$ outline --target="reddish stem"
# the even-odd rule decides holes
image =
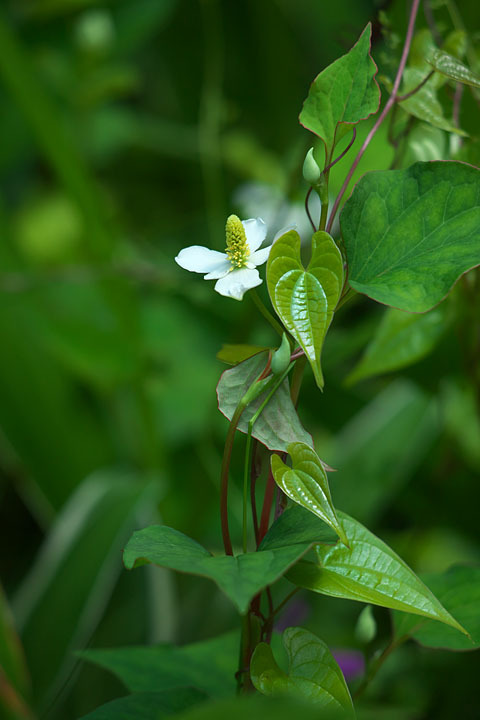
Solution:
[[[353,175],[364,153],[396,100],[398,91],[407,60],[413,36],[416,17],[419,8],[420,0],[413,0],[410,12],[409,22],[405,41],[400,62],[395,79],[391,94],[386,103],[383,110],[364,141],[346,177],[339,193],[335,201],[325,231],[330,232],[336,213]]]

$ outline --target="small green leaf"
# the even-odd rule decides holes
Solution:
[[[311,86],[299,118],[301,124],[322,139],[326,146],[327,153],[331,152],[336,142],[349,131],[351,126],[377,112],[380,101],[380,90],[374,78],[377,68],[370,54],[371,23],[369,23],[357,42],[349,52],[335,61],[318,75]]]
[[[468,632],[470,638],[452,628],[435,621],[416,618],[402,613],[394,613],[395,635],[399,637],[408,634],[424,646],[434,648],[442,648],[450,650],[471,650],[480,648],[480,566],[461,566],[450,567],[445,573],[425,574],[424,580],[442,603],[459,621]]]
[[[480,171],[472,166],[455,162],[415,163],[408,169],[367,173],[356,186],[341,215],[341,225],[349,266],[349,282],[353,288],[379,302],[412,312],[425,312],[441,301],[459,277],[468,270],[480,264]]]
[[[307,270],[303,266],[300,253],[300,237],[297,232],[292,230],[281,236],[274,244],[270,253],[267,268],[267,284],[272,304],[284,325],[302,347],[310,363],[318,386],[322,388],[324,383],[321,367],[321,355],[324,339],[343,288],[343,260],[340,252],[330,235],[322,231],[315,232],[312,239],[312,255]]]
[[[342,526],[337,517],[332,501],[326,473],[322,464],[315,451],[303,443],[298,442],[288,445],[288,453],[292,460],[293,468],[288,467],[278,455],[272,455],[271,460],[272,473],[277,484],[288,497],[320,518],[332,528],[343,542],[348,544]]]
[[[266,346],[257,346],[245,344],[224,344],[218,352],[216,356],[219,360],[229,365],[236,365],[253,356],[268,349]]]
[[[460,135],[465,136],[468,134],[457,127],[450,121],[445,118],[442,106],[437,98],[436,89],[438,84],[433,76],[417,91],[409,97],[399,102],[399,106],[411,115],[440,129]],[[404,72],[403,79],[402,95],[410,92],[422,83],[428,73],[417,68],[406,68]]]
[[[156,720],[176,714],[205,701],[205,695],[194,688],[180,687],[173,690],[150,692],[139,692],[111,701],[82,717],[81,720]]]
[[[111,672],[120,679],[131,693],[159,692],[181,687],[194,687],[211,697],[219,698],[228,697],[234,693],[236,685],[234,676],[238,663],[238,633],[234,631],[208,640],[180,647],[165,645],[103,649],[89,649],[79,653],[81,658]]]
[[[245,613],[252,598],[260,591],[280,578],[311,546],[311,542],[307,542],[278,546],[273,549],[263,549],[257,552],[241,554],[236,556],[214,556],[198,543],[175,529],[164,526],[152,526],[134,533],[124,551],[124,563],[127,569],[150,563],[191,574],[200,575],[212,579],[234,604],[241,614]]]
[[[252,436],[258,440],[271,450],[286,452],[289,443],[300,440],[311,446],[312,442],[311,436],[302,426],[290,396],[288,381],[286,379],[272,397],[253,426]],[[235,411],[239,402],[249,388],[265,367],[267,362],[267,353],[263,352],[254,356],[223,373],[217,387],[217,393],[219,409],[230,421]],[[247,433],[249,421],[265,399],[267,393],[263,393],[245,409],[239,421],[238,428],[242,433]]]
[[[284,631],[283,640],[288,657],[289,665],[288,673],[283,672],[275,660],[271,647],[261,642],[255,649],[251,663],[251,674],[252,682],[258,691],[266,695],[290,695],[304,697],[321,708],[349,711],[349,715],[353,713],[353,706],[349,691],[340,668],[324,642],[308,631],[297,627],[291,627]]]
[[[427,355],[433,348],[445,330],[445,307],[442,305],[424,314],[413,314],[392,308],[385,310],[379,325],[361,360],[346,379],[347,384],[352,384],[369,377],[396,370],[415,363]]]
[[[447,611],[424,584],[395,552],[357,521],[345,514],[338,512],[351,547],[338,543],[334,547],[322,545],[316,545],[317,563],[301,561],[287,574],[287,578],[296,585],[330,596],[350,599],[408,612],[441,621],[465,633],[464,629]]]
[[[441,50],[436,50],[427,58],[427,62],[438,72],[452,80],[478,88],[480,88],[480,76],[474,73],[455,57]]]

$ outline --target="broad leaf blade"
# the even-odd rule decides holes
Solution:
[[[330,324],[343,287],[343,262],[341,254],[330,235],[322,231],[316,232],[312,239],[312,256],[307,269],[303,267],[300,252],[300,237],[296,231],[290,231],[279,238],[274,244],[270,253],[267,268],[267,284],[272,304],[283,323],[303,349],[311,365],[318,386],[322,388],[324,383],[321,365],[321,353],[325,336]]]
[[[289,386],[286,379],[273,396],[253,426],[252,435],[271,450],[286,452],[289,443],[299,439],[309,445],[313,444],[312,439],[302,426],[290,397]],[[230,421],[240,400],[250,386],[263,370],[267,361],[267,353],[262,352],[225,371],[222,375],[218,384],[217,391],[219,409]],[[247,407],[241,416],[238,428],[241,432],[246,433],[248,429],[248,423],[265,398],[266,392]]]
[[[475,87],[480,89],[480,76],[474,73],[455,57],[441,50],[436,50],[427,58],[427,62],[438,72],[447,77],[457,82]]]
[[[337,534],[328,527],[315,515],[298,505],[294,505],[283,512],[275,521],[270,528],[259,547],[260,550],[272,549],[286,545],[293,545],[301,543],[329,543],[334,544],[337,539]]]
[[[297,442],[289,445],[288,452],[292,460],[293,468],[288,467],[278,455],[272,455],[271,462],[272,473],[277,484],[284,493],[292,500],[317,516],[329,525],[338,535],[344,544],[348,542],[342,527],[335,512],[331,496],[326,473],[320,460],[314,450],[303,443]]]
[[[322,708],[353,713],[353,707],[351,697],[341,670],[324,642],[310,632],[301,628],[291,627],[284,632],[283,639],[289,662],[289,673],[283,672],[275,661],[271,647],[263,642],[258,645],[252,657],[251,666],[252,681],[257,690],[266,695],[290,695],[303,697]]]
[[[268,347],[262,346],[257,346],[245,344],[224,344],[221,349],[217,353],[216,358],[229,365],[236,365],[261,352],[268,350]]]
[[[135,533],[128,543],[124,551],[124,563],[128,570],[148,562],[182,572],[203,576],[212,579],[234,604],[240,613],[245,613],[252,598],[260,591],[280,578],[311,546],[311,542],[280,546],[275,548],[234,556],[213,556],[203,547],[180,532],[165,526],[151,526]]]
[[[233,632],[204,641],[180,647],[166,645],[86,650],[80,653],[80,657],[105,669],[116,675],[131,693],[156,692],[186,686],[193,687],[212,697],[219,698],[228,697],[235,692],[235,673],[238,663],[238,632]]]
[[[335,143],[348,131],[349,127],[368,117],[378,110],[380,99],[380,90],[374,78],[377,71],[377,67],[371,57],[370,52],[371,24],[368,24],[357,42],[349,52],[335,61],[320,73],[311,85],[308,96],[304,103],[299,119],[304,127],[320,137],[326,145],[327,154],[333,149]]]
[[[316,546],[317,563],[302,562],[296,565],[287,575],[288,579],[300,586],[327,595],[356,600],[416,614],[443,622],[465,633],[464,628],[453,618],[432,593],[397,554],[382,541],[357,521],[343,513],[339,513],[350,547],[338,543],[332,547],[321,545]]]
[[[466,636],[455,629],[435,621],[419,619],[403,613],[394,613],[395,634],[399,637],[408,634],[424,646],[434,648],[441,648],[451,650],[471,650],[480,648],[480,566],[453,566],[443,573],[430,574],[424,575],[424,580],[442,603],[454,616],[468,632],[470,637]]]
[[[480,264],[480,170],[471,166],[455,162],[415,163],[409,169],[368,173],[359,182],[345,206],[341,216],[341,226],[349,264],[349,282],[353,288],[379,302],[412,312],[425,312],[441,301],[459,277],[468,270]]]
[[[81,720],[155,720],[170,716],[195,706],[205,700],[205,695],[194,688],[181,687],[174,690],[143,692],[136,693],[111,701],[82,717]]]
[[[445,330],[445,307],[442,305],[424,314],[413,314],[392,308],[385,311],[374,335],[359,363],[348,376],[346,382],[352,384],[369,377],[396,370],[411,365],[426,356],[433,348]]]

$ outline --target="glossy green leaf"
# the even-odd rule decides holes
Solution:
[[[312,239],[312,255],[306,271],[302,263],[300,251],[300,238],[297,232],[292,230],[281,236],[274,244],[270,252],[267,267],[267,284],[272,304],[284,325],[302,347],[311,365],[318,386],[322,388],[324,383],[321,365],[321,353],[325,336],[330,324],[343,287],[343,260],[340,252],[330,235],[322,231],[315,232]]]
[[[338,543],[334,546],[316,545],[317,563],[301,561],[287,575],[288,579],[297,585],[325,595],[355,600],[412,613],[435,619],[465,632],[461,625],[448,612],[426,586],[394,551],[357,521],[345,514],[338,512],[351,547]]]
[[[303,443],[298,442],[288,445],[288,453],[292,460],[292,468],[287,466],[278,455],[271,455],[271,468],[276,483],[285,494],[296,503],[302,506],[326,522],[338,535],[342,542],[347,543],[345,534],[336,514],[332,500],[326,472],[319,458],[313,449]]]
[[[438,99],[436,94],[437,84],[433,76],[417,91],[409,97],[399,102],[399,106],[411,115],[440,129],[460,135],[464,136],[467,134],[460,129],[444,116],[442,106]],[[406,68],[404,72],[403,79],[402,96],[410,92],[420,85],[427,75],[426,71],[415,68]]]
[[[266,695],[290,695],[304,697],[319,707],[353,712],[352,700],[341,670],[325,643],[309,631],[296,627],[290,627],[283,633],[283,640],[289,663],[288,673],[283,672],[275,660],[271,647],[265,643],[260,643],[255,649],[251,662],[251,675],[252,681],[257,690]]]
[[[450,627],[436,621],[419,619],[402,613],[394,613],[395,633],[397,637],[409,635],[426,647],[454,650],[471,650],[480,648],[480,566],[462,566],[458,565],[450,568],[445,573],[436,573],[426,574],[422,577],[444,606],[461,624],[469,632],[470,638]]]
[[[235,678],[238,662],[238,631],[204,641],[179,647],[167,645],[115,648],[111,649],[89,649],[80,653],[80,657],[114,673],[132,693],[158,692],[181,687],[193,687],[214,698],[223,698],[234,694],[236,685]]]
[[[84,716],[81,720],[155,720],[174,715],[198,704],[205,700],[205,695],[194,688],[181,687],[174,690],[143,692],[134,693],[128,696],[116,699],[98,708]]]
[[[341,226],[349,264],[349,282],[353,288],[379,302],[412,312],[425,312],[441,301],[462,273],[480,264],[480,170],[471,166],[454,162],[415,163],[409,169],[368,173],[360,180],[346,204],[341,215]]]
[[[457,82],[475,87],[480,89],[480,76],[474,73],[455,57],[442,50],[436,50],[427,58],[427,62],[438,72],[447,77]]]
[[[71,651],[85,646],[103,613],[121,569],[121,548],[136,524],[135,515],[149,508],[154,500],[152,488],[143,484],[137,476],[105,471],[87,478],[79,487],[58,517],[33,566],[24,579],[13,601],[13,609],[24,646],[28,665],[31,669],[34,701],[37,707],[47,706],[68,676],[75,661]],[[45,630],[48,626],[48,653],[45,652]]]
[[[257,346],[245,344],[224,344],[217,354],[217,358],[224,363],[231,365],[236,365],[253,356],[261,352],[268,350],[268,348],[264,346]]]
[[[272,397],[255,423],[253,427],[252,435],[271,450],[282,451],[286,452],[289,443],[298,440],[310,445],[313,443],[311,437],[302,426],[290,397],[288,381],[286,379]],[[217,386],[218,406],[221,411],[230,421],[239,402],[247,390],[265,367],[267,362],[267,353],[263,352],[254,356],[223,373]],[[237,428],[245,434],[248,429],[248,423],[265,399],[267,393],[263,393],[243,411]]]
[[[146,528],[133,534],[124,551],[124,563],[128,570],[146,563],[150,563],[187,573],[211,578],[234,604],[240,613],[245,613],[252,598],[262,589],[278,580],[308,549],[312,543],[301,543],[279,546],[272,549],[263,549],[259,552],[240,554],[234,557],[225,555],[215,556],[195,541],[174,529],[159,525]]]
[[[380,99],[380,90],[374,78],[378,68],[370,56],[371,33],[371,25],[368,24],[357,42],[349,52],[335,61],[321,72],[312,83],[299,118],[300,122],[304,127],[320,137],[326,145],[327,154],[333,149],[334,145],[353,125],[366,118],[378,110]]]
[[[442,305],[424,314],[414,314],[391,308],[385,311],[373,337],[360,361],[346,379],[347,384],[352,384],[366,378],[399,369],[411,365],[426,356],[433,349],[445,330],[445,307]]]

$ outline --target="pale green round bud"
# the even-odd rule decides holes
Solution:
[[[313,146],[307,153],[304,161],[303,168],[303,176],[307,183],[313,186],[317,185],[319,182],[322,174],[320,168],[317,163],[313,155]]]

